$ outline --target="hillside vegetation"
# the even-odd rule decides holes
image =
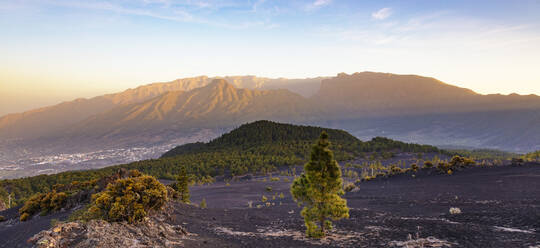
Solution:
[[[211,78],[203,77],[181,79],[172,82],[151,84],[122,92],[88,99],[82,99],[36,110],[0,117],[0,152],[7,161],[16,161],[30,157],[61,153],[66,154],[100,150],[169,144],[172,140],[188,138],[201,132],[215,132],[255,120],[268,119],[283,122],[292,122],[326,126],[347,130],[358,137],[373,137],[381,134],[394,139],[452,147],[492,148],[523,153],[540,149],[540,125],[540,97],[533,95],[481,95],[470,90],[449,85],[435,79],[418,76],[368,72],[350,74],[342,74],[333,77],[293,81],[242,77]],[[309,94],[296,94],[305,90],[296,91],[289,87],[296,89],[309,85]],[[28,165],[27,170],[40,171]]]
[[[115,173],[118,169],[123,168],[130,170],[135,169],[143,173],[162,179],[174,179],[183,167],[198,182],[211,182],[215,176],[226,175],[231,176],[249,173],[262,174],[274,171],[279,167],[283,167],[301,165],[306,162],[312,145],[323,130],[329,134],[336,160],[343,161],[352,159],[365,153],[410,152],[442,152],[436,147],[425,145],[409,144],[380,137],[364,142],[359,140],[345,131],[325,128],[284,124],[267,121],[259,121],[246,124],[208,143],[195,143],[179,146],[164,154],[162,158],[142,161],[108,167],[96,170],[63,172],[63,173],[0,181],[0,196],[4,199],[10,192],[18,205],[34,194],[48,192],[57,184],[70,184],[74,181],[82,182],[101,178]]]
[[[523,157],[526,161],[540,161],[540,150],[538,151],[537,151],[525,154]]]

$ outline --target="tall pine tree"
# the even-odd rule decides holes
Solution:
[[[320,238],[326,235],[326,231],[332,229],[332,225],[331,220],[337,220],[349,217],[349,211],[345,199],[341,198],[344,193],[342,188],[343,182],[341,176],[341,171],[338,163],[334,158],[333,153],[329,148],[330,144],[327,133],[323,131],[318,141],[312,148],[311,154],[309,162],[305,164],[303,174],[299,177],[295,179],[291,187],[291,193],[297,203],[305,205],[300,215],[304,217],[306,228],[306,233],[308,237]]]
[[[182,202],[186,203],[190,203],[189,183],[189,177],[185,168],[185,167],[182,166],[179,173],[176,177],[176,182],[174,186],[175,190],[180,194],[180,198]]]

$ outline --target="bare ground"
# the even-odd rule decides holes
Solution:
[[[292,200],[288,190],[290,183],[283,180],[273,182],[259,178],[227,184],[220,182],[205,186],[195,186],[191,188],[192,201],[197,204],[204,198],[209,209],[201,209],[194,205],[172,204],[171,224],[184,226],[190,234],[183,238],[182,246],[191,247],[419,247],[540,247],[540,164],[529,164],[520,167],[504,166],[488,168],[473,168],[457,172],[451,176],[421,171],[414,177],[410,174],[360,183],[359,189],[346,194],[350,211],[350,218],[335,222],[335,228],[326,239],[320,240],[305,239],[303,221],[299,213],[300,209]],[[0,224],[0,247],[29,246],[24,242],[38,231],[49,227],[51,218],[65,218],[66,213],[59,213],[50,217],[41,217],[22,224],[12,220]],[[462,214],[449,214],[450,207],[460,208]],[[268,198],[269,206],[261,201],[262,194]],[[10,217],[8,210],[0,214]],[[280,192],[284,194],[284,199],[279,197]],[[272,192],[267,191],[267,187],[272,187]],[[252,202],[250,209],[248,201]]]

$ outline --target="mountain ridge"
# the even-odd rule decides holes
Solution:
[[[537,137],[539,132],[540,97],[533,95],[482,95],[471,90],[454,86],[429,77],[370,72],[349,74],[342,73],[330,78],[321,78],[320,89],[309,98],[285,89],[249,89],[236,87],[242,84],[263,88],[265,81],[254,76],[230,77],[237,85],[227,82],[227,77],[211,78],[204,76],[146,85],[116,94],[111,94],[90,99],[82,99],[14,116],[0,118],[0,152],[11,158],[25,156],[32,153],[49,154],[68,151],[73,152],[161,144],[192,135],[203,130],[220,133],[242,123],[263,119],[300,124],[328,126],[346,130],[361,138],[387,136],[409,142],[458,146],[468,143],[475,147],[507,150],[516,152],[538,150],[540,146]],[[505,116],[511,116],[519,121],[506,120]],[[533,135],[520,135],[524,130]],[[183,87],[189,90],[175,90]],[[317,82],[305,82],[313,85]]]

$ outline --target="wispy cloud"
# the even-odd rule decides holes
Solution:
[[[264,4],[267,1],[265,0],[258,0],[254,2],[251,7],[251,11],[253,12],[257,12],[258,9],[260,5]]]
[[[322,6],[330,4],[332,0],[317,0],[312,4],[315,6]]]
[[[319,30],[318,34],[326,38],[356,45],[360,44],[371,49],[386,48],[398,49],[400,51],[413,51],[420,49],[437,53],[444,50],[478,52],[491,51],[496,51],[518,47],[526,47],[540,40],[540,36],[537,31],[539,25],[519,25],[494,23],[481,18],[455,15],[447,11],[442,11],[413,17],[406,20],[387,22],[381,22],[374,25],[370,23],[340,28],[336,28],[332,26],[325,27]]]
[[[383,8],[377,11],[372,13],[372,18],[376,19],[377,20],[383,20],[391,16],[392,14],[392,10],[389,8]]]
[[[111,12],[124,15],[139,16],[178,22],[201,24],[230,29],[243,29],[255,27],[268,28],[276,28],[277,25],[268,20],[257,20],[251,19],[244,21],[232,21],[228,22],[219,20],[211,16],[212,11],[205,11],[202,9],[219,9],[225,6],[230,6],[234,3],[223,1],[213,1],[191,0],[180,1],[166,0],[142,0],[137,4],[126,4],[125,2],[107,1],[96,2],[84,1],[46,0],[45,3],[69,8],[76,8]],[[256,5],[262,4],[265,1],[259,0]],[[148,7],[148,5],[156,5],[154,8]]]
[[[330,4],[333,1],[331,0],[315,0],[315,1],[310,3],[306,6],[306,10],[312,10],[317,9]]]

